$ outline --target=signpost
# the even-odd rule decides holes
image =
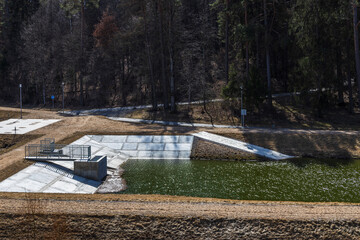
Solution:
[[[20,94],[20,102],[21,114],[20,119],[22,119],[22,84],[19,84]]]
[[[246,109],[243,109],[243,86],[239,87],[241,88],[241,123],[243,128],[245,126],[244,121],[244,116],[248,115],[247,114],[247,113]]]
[[[52,102],[52,107],[54,110],[54,99],[55,99],[54,95],[51,96]]]
[[[62,82],[62,101],[63,115],[64,113],[64,82]]]

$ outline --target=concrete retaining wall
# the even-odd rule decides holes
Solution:
[[[95,157],[88,161],[84,161],[78,160],[74,161],[74,171],[75,175],[77,175],[90,179],[98,181],[101,181],[107,174],[107,157],[105,156],[95,156]]]

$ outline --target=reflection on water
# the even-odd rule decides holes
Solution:
[[[297,159],[286,161],[266,161],[262,162],[230,161],[207,161],[193,160],[189,161],[177,160],[130,160],[123,165],[125,172],[123,176],[127,183],[128,189],[122,193],[137,194],[152,194],[175,195],[232,199],[251,200],[262,200],[336,202],[360,202],[360,160],[323,160]]]

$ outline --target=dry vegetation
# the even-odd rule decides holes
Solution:
[[[74,214],[60,215],[35,215],[33,220],[36,224],[36,230],[35,234],[32,233],[33,229],[29,228],[23,215],[15,214],[0,214],[0,226],[3,226],[5,230],[0,232],[0,237],[4,239],[71,239],[358,239],[360,235],[358,228],[360,221],[324,221],[320,220],[304,221],[299,221],[275,219],[217,219],[186,217],[169,217],[118,215],[114,216],[100,215],[78,215]],[[11,222],[5,221],[11,218]]]
[[[1,121],[13,118],[16,119],[20,118],[21,114],[20,112],[16,111],[10,111],[0,110],[0,121]],[[26,113],[23,113],[23,116],[26,116]]]
[[[32,135],[28,134],[20,135],[10,134],[6,134],[4,135],[0,135],[0,155],[10,151],[25,144],[30,141],[41,137],[41,135]]]
[[[245,126],[252,127],[284,128],[303,129],[339,130],[360,130],[360,113],[349,114],[344,107],[333,107],[324,112],[321,118],[315,116],[311,107],[297,106],[293,99],[287,98],[282,98],[273,100],[274,112],[259,111],[255,109],[249,109],[245,118]],[[127,117],[148,119],[152,120],[173,121],[179,121],[193,123],[211,123],[212,119],[214,124],[225,124],[237,126],[241,126],[241,120],[238,113],[231,108],[229,102],[206,103],[206,112],[203,105],[178,106],[176,114],[162,111],[156,112],[144,109],[138,110],[128,114]],[[236,108],[239,108],[240,103],[237,103]]]
[[[150,195],[80,195],[48,194],[8,194],[0,194],[0,238],[31,239],[194,239],[237,239],[241,238],[252,239],[284,238],[301,239],[357,239],[360,235],[358,219],[351,220],[352,216],[358,214],[358,205],[335,203],[330,204],[314,203],[271,202],[243,201]],[[11,204],[12,209],[5,209]],[[335,221],[332,216],[338,216]]]
[[[2,161],[2,155],[15,149],[20,147],[33,140],[41,137],[43,135],[30,135],[24,134],[26,135],[0,135],[0,161]],[[21,170],[31,165],[33,163],[32,162],[24,160],[20,161],[17,161],[10,166],[8,166],[1,170],[0,179],[0,181],[2,181],[16,173]]]
[[[307,158],[323,158],[346,159],[353,159],[360,158],[360,146],[359,133],[351,134],[344,132],[337,132],[330,134],[326,132],[316,132],[316,133],[297,131],[284,131],[258,132],[231,133],[225,133],[221,135],[237,139],[267,148],[286,154],[293,156],[297,156]]]
[[[2,155],[24,145],[32,140],[36,139],[42,136],[43,135],[0,135],[0,161],[2,161]],[[31,165],[32,163],[31,161],[21,160],[23,161],[18,161],[14,162],[11,166],[7,166],[0,171],[1,172],[0,177],[0,181],[2,181],[16,173],[21,170]]]

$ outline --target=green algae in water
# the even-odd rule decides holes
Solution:
[[[320,160],[297,159],[285,161],[213,161],[191,160],[187,161],[181,160],[129,160],[122,166],[125,170],[123,176],[127,183],[128,189],[121,193],[132,194],[155,194],[219,198],[228,199],[251,200],[292,201],[331,202],[360,202],[360,160]]]

